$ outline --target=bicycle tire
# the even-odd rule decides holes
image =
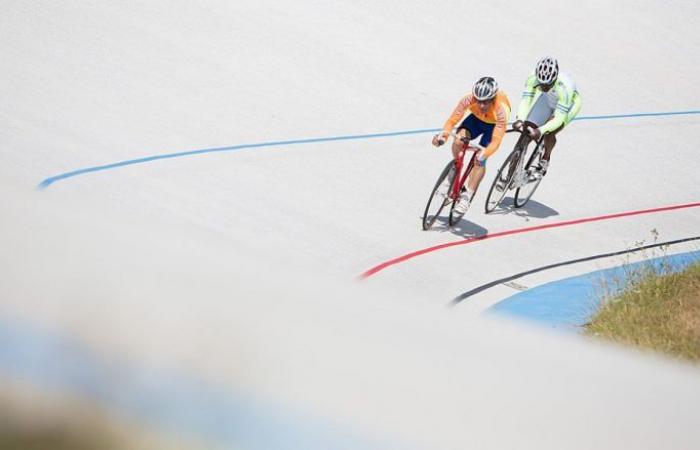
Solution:
[[[516,190],[514,198],[514,208],[522,208],[530,199],[543,179],[541,177],[533,181],[528,181]],[[539,164],[539,162],[544,152],[543,147],[544,143],[543,139],[536,145],[535,149],[530,156],[525,167],[526,173],[529,173],[529,169]]]
[[[499,205],[505,196],[511,183],[514,172],[509,173],[509,169],[513,163],[515,168],[519,162],[521,151],[516,148],[511,153],[506,159],[500,168],[489,190],[485,205],[485,213],[488,214],[494,211]]]
[[[449,190],[451,187],[454,177],[455,168],[454,161],[450,161],[443,170],[437,180],[432,190],[424,211],[422,219],[422,227],[424,231],[430,229],[444,208],[451,200],[449,197]],[[445,188],[443,193],[440,189],[441,186]],[[434,214],[430,215],[430,211],[434,211]],[[449,176],[451,171],[453,176]]]

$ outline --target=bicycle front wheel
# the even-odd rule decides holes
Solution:
[[[511,183],[513,175],[518,164],[521,152],[518,150],[514,150],[503,163],[494,180],[489,191],[485,205],[485,211],[487,214],[493,212],[503,199]]]
[[[440,174],[431,193],[425,208],[422,220],[422,226],[423,230],[428,230],[434,223],[445,206],[451,202],[449,194],[451,185],[455,175],[455,166],[454,161],[450,161]]]
[[[531,179],[526,180],[525,184],[521,186],[516,190],[514,200],[514,206],[517,208],[524,206],[529,200],[539,185],[543,177],[536,177]],[[544,140],[542,140],[536,147],[529,159],[525,167],[525,172],[529,177],[534,171],[536,167],[538,167],[544,152]]]

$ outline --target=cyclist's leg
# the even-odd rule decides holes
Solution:
[[[483,166],[477,159],[470,175],[467,185],[470,192],[475,192],[484,176],[485,172],[485,162]]]
[[[477,159],[468,180],[468,188],[472,193],[476,191],[485,173],[485,162],[483,165]],[[484,147],[488,146],[491,141],[494,127],[494,124],[488,124],[479,120],[477,125],[480,133],[482,135],[479,144]]]
[[[457,160],[461,151],[465,148],[465,144],[462,142],[462,138],[466,138],[467,141],[471,140],[471,134],[467,128],[462,128],[461,124],[456,133],[458,138],[454,139],[452,146],[452,150],[453,158]]]
[[[456,134],[460,137],[465,137],[467,142],[468,142],[479,135],[480,133],[477,126],[477,122],[481,122],[473,115],[469,114],[462,122],[459,126]],[[456,160],[459,154],[464,148],[466,146],[461,139],[454,139],[452,148],[453,156]]]
[[[566,117],[563,124],[555,130],[545,136],[545,153],[542,159],[549,162],[552,151],[557,142],[556,135],[568,125],[578,114],[581,108],[581,99],[579,94],[575,92],[570,111]]]
[[[563,124],[555,130],[549,133],[544,136],[544,144],[545,152],[542,159],[549,162],[551,155],[553,149],[557,141],[556,136],[559,132],[563,130],[566,124]]]

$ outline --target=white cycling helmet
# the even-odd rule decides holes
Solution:
[[[558,76],[558,63],[555,58],[550,56],[546,56],[538,61],[535,71],[536,76],[539,84],[548,85],[553,84],[556,80]]]
[[[485,101],[493,99],[496,95],[498,90],[498,85],[494,78],[490,77],[482,77],[477,81],[473,87],[472,92],[475,98],[480,101]]]

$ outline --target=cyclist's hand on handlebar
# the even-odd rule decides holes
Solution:
[[[432,145],[436,146],[437,147],[442,146],[446,141],[446,137],[442,134],[437,134],[433,137],[432,141]]]
[[[512,127],[515,131],[516,130],[520,131],[523,127],[523,121],[521,120],[517,120],[513,123]]]

